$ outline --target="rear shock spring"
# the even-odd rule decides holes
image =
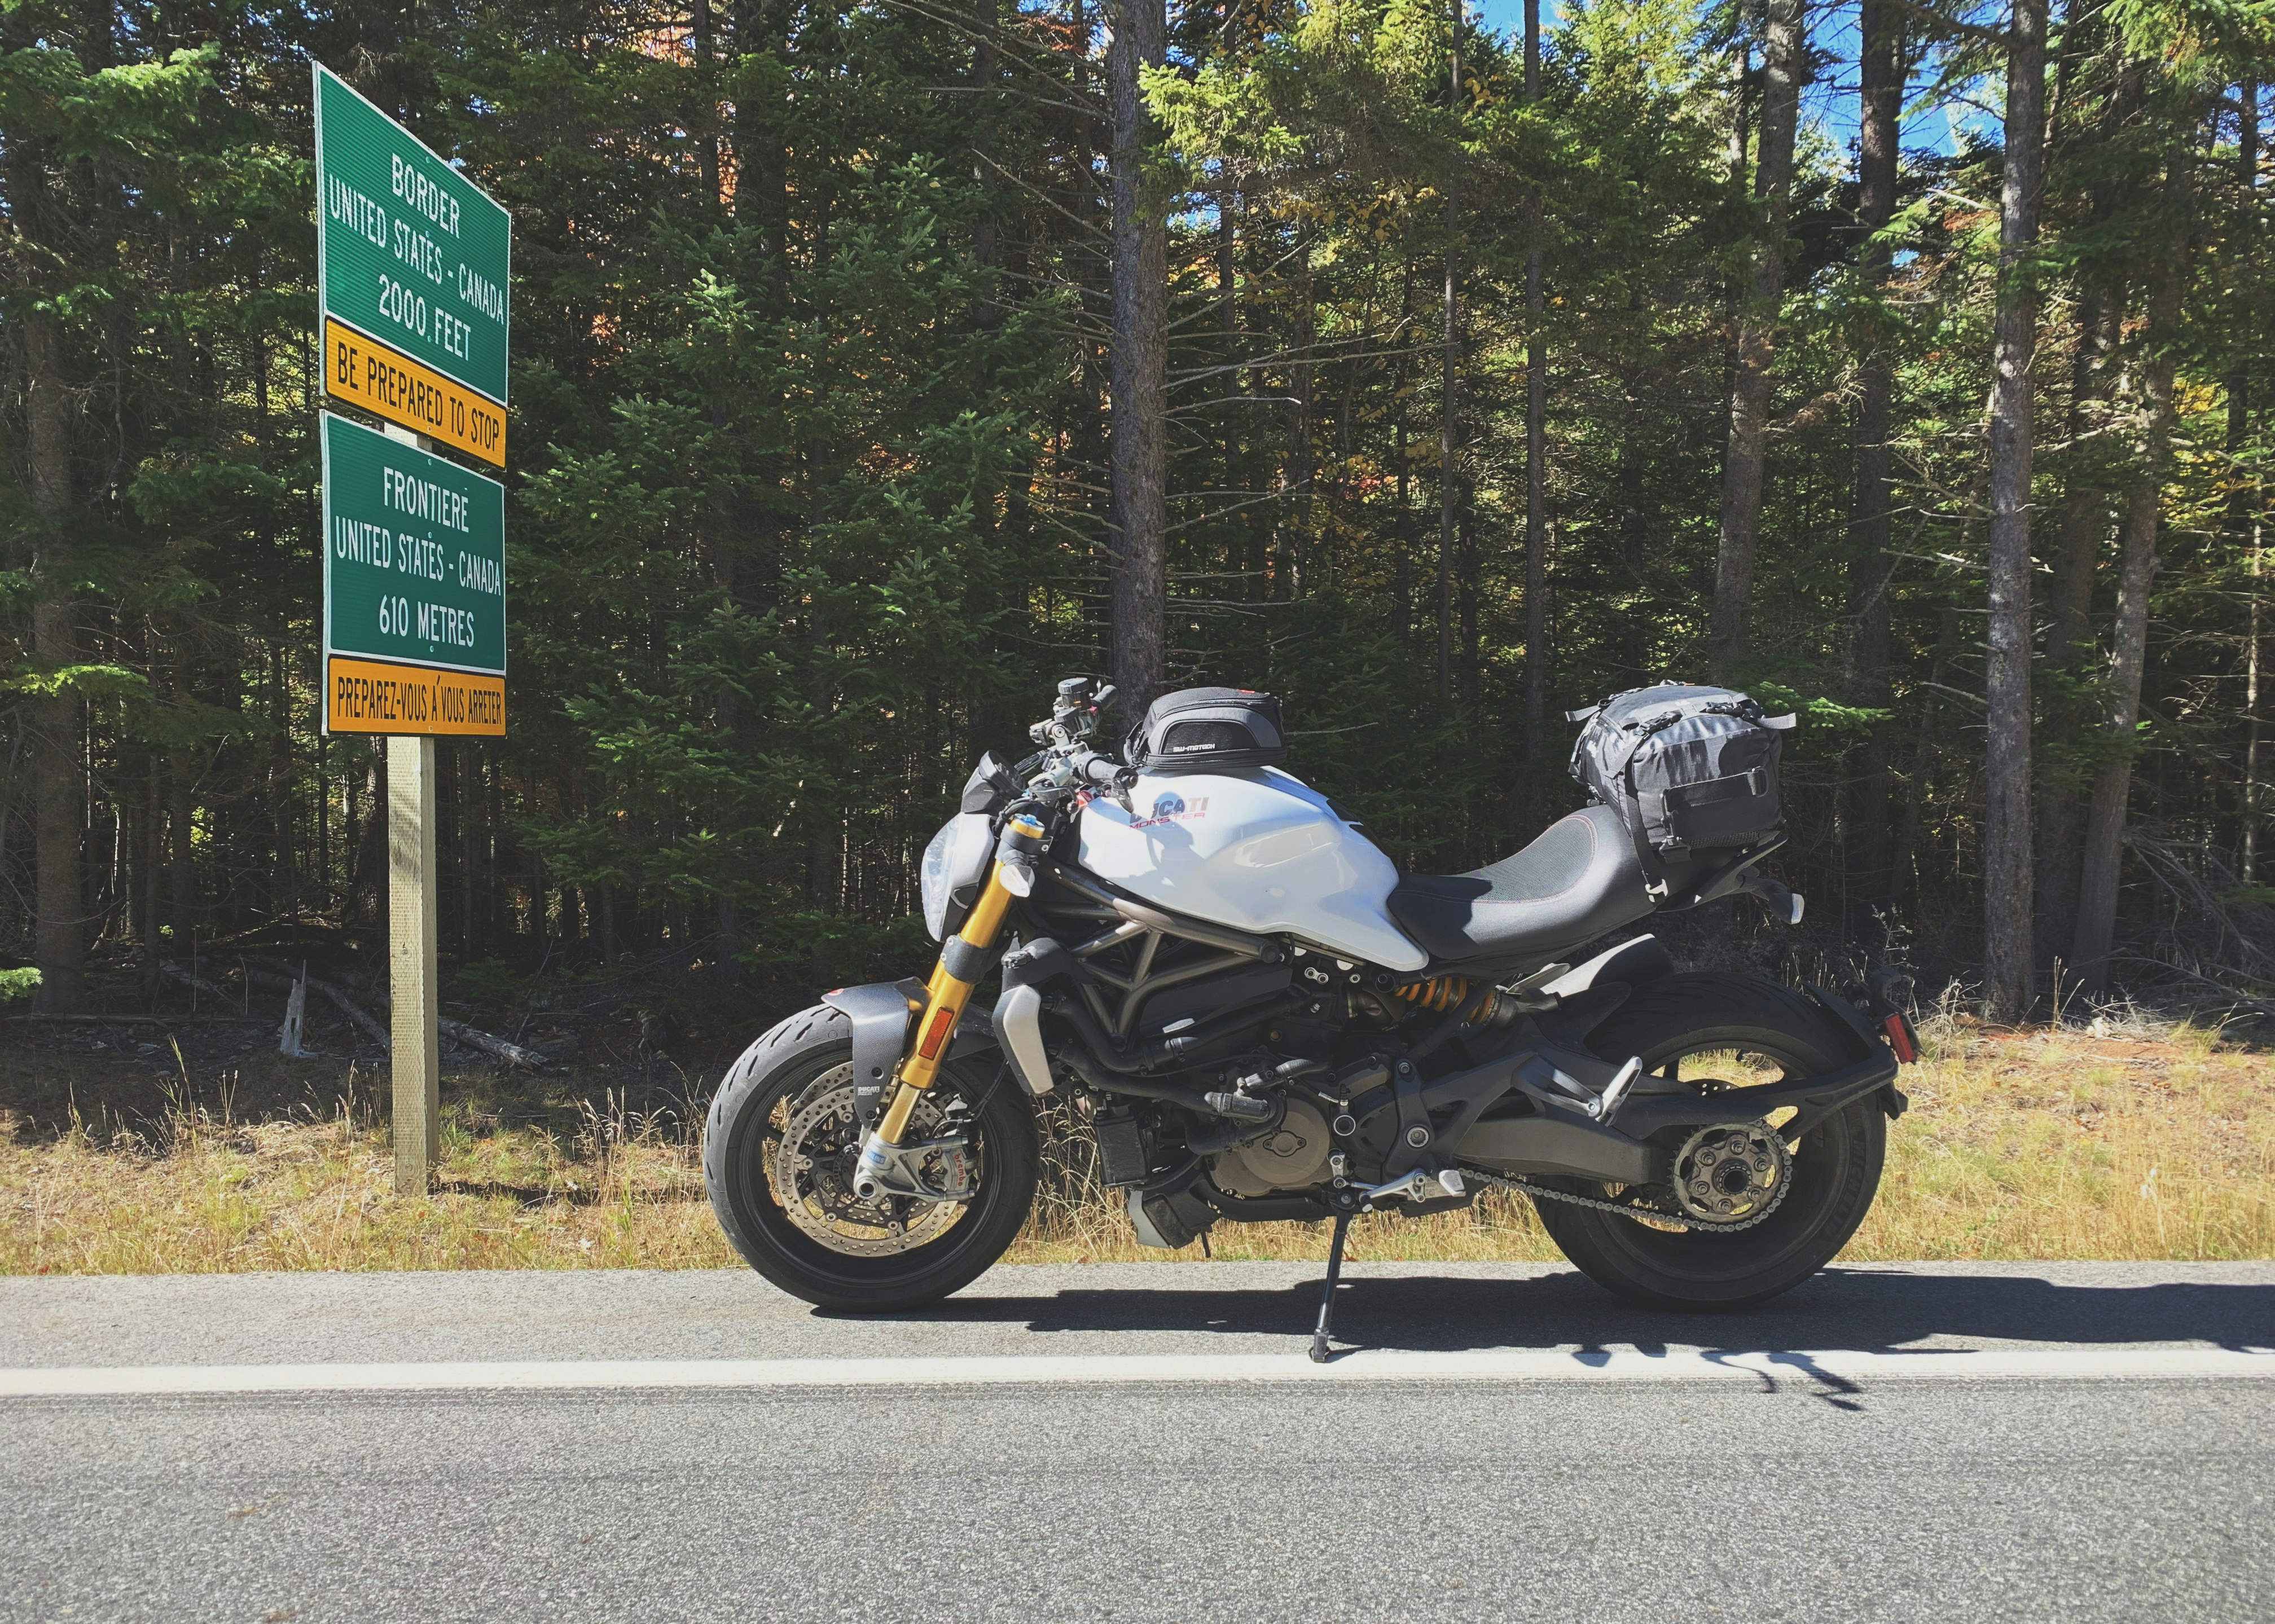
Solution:
[[[1458,1008],[1470,997],[1473,983],[1465,978],[1440,975],[1393,989],[1394,995],[1417,1005],[1421,1008],[1441,1013]],[[1496,991],[1489,991],[1468,1017],[1469,1023],[1483,1026],[1500,1025],[1514,1020],[1522,1011],[1516,1002]]]
[[[1396,995],[1429,1010],[1441,1012],[1458,1007],[1468,996],[1470,984],[1465,978],[1440,975],[1394,989]]]

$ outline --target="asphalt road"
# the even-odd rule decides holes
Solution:
[[[1455,1265],[1355,1265],[1339,1310],[1340,1341],[1363,1351],[1321,1373],[1302,1359],[1318,1275],[1296,1265],[1200,1264],[1003,1270],[926,1315],[888,1321],[824,1318],[738,1273],[0,1280],[0,1620],[2261,1620],[2275,1616],[2275,1265],[1911,1266],[1837,1270],[1756,1314],[1704,1320],[1631,1312],[1563,1270]]]

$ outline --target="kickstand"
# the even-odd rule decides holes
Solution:
[[[1309,1356],[1313,1363],[1327,1363],[1331,1357],[1329,1343],[1335,1291],[1338,1284],[1350,1218],[1349,1212],[1338,1212],[1334,1218],[1326,1283],[1317,1326]]]

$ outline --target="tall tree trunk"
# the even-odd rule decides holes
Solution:
[[[1739,318],[1721,497],[1715,586],[1710,629],[1712,657],[1718,672],[1745,653],[1762,499],[1763,469],[1776,327],[1782,286],[1800,85],[1806,65],[1806,30],[1803,0],[1769,0],[1754,195],[1756,223],[1750,272]]]
[[[1543,216],[1537,195],[1528,201],[1526,402],[1525,639],[1525,735],[1527,760],[1537,765],[1546,745],[1545,714],[1546,674],[1545,594],[1546,542],[1545,521],[1545,422],[1546,391],[1542,253],[1539,240]],[[1524,93],[1528,104],[1537,102],[1539,89],[1540,36],[1540,0],[1525,0],[1523,52]],[[1536,789],[1541,781],[1536,773],[1528,781]]]
[[[2243,477],[2239,465],[2249,441],[2252,392],[2252,364],[2248,359],[2238,361],[2226,380],[2227,393],[2226,447],[2231,462],[2225,525],[2232,537],[2241,539],[2250,533],[2260,495],[2257,480]],[[2237,178],[2243,194],[2239,245],[2249,270],[2256,258],[2258,222],[2256,187],[2260,139],[2257,85],[2248,79],[2239,86]],[[2247,274],[2245,286],[2256,283]]]
[[[46,287],[19,285],[25,471],[37,528],[31,552],[31,655],[42,672],[57,672],[76,664],[76,622],[70,529],[73,503],[70,400],[64,378],[64,338],[55,313],[42,306]],[[82,1001],[86,908],[81,868],[84,809],[83,701],[69,690],[33,699],[24,706],[32,750],[34,955],[42,978],[38,1003],[47,1012],[70,1012]],[[15,230],[34,250],[34,274],[47,275],[59,256],[49,245],[61,238],[59,216],[66,204],[51,189],[49,170],[55,155],[45,138],[19,132],[1,144],[8,215]],[[11,11],[0,34],[0,48],[20,49],[33,44],[33,12]]]
[[[42,976],[40,1005],[50,1013],[74,1010],[83,999],[85,908],[82,875],[83,707],[78,692],[67,689],[28,705],[33,745],[35,860],[35,956]],[[63,337],[52,314],[29,310],[19,319],[25,364],[27,468],[32,502],[42,526],[37,547],[32,619],[34,659],[44,671],[58,671],[76,663],[75,610],[65,531],[72,502],[68,405],[63,374]]]
[[[2246,656],[2246,744],[2241,811],[2241,816],[2239,873],[2243,885],[2257,884],[2258,827],[2262,816],[2261,771],[2263,726],[2260,715],[2263,622],[2264,594],[2261,583],[2264,574],[2264,538],[2260,521],[2255,521],[2251,540]]]
[[[2034,358],[2037,303],[2030,261],[2036,244],[2043,153],[2046,0],[2014,0],[2010,25],[2000,208],[2000,253],[1994,323],[1994,375],[1989,411],[1989,563],[1986,679],[1987,715],[1983,840],[1985,1004],[1992,1019],[2012,1022],[2025,1017],[2032,1002],[2031,655],[2030,597]]]
[[[971,76],[976,107],[972,138],[973,157],[972,173],[976,187],[986,197],[995,193],[989,164],[999,112],[996,94],[1000,74],[1000,53],[997,42],[998,0],[975,0],[973,19],[974,44]],[[974,223],[972,252],[975,262],[986,268],[997,263],[997,229],[993,209],[983,209]]]
[[[2059,518],[2050,585],[2044,655],[2047,668],[2067,676],[2082,674],[2094,653],[2091,601],[2110,507],[2105,472],[2090,438],[2104,428],[2116,373],[2110,364],[2119,341],[2124,303],[2122,290],[2098,279],[2089,282],[2080,298],[2077,347],[2073,357],[2068,435],[2079,465],[2065,488]],[[2042,957],[2062,950],[2075,930],[2082,818],[2082,798],[2056,763],[2040,762],[2037,812],[2038,930]],[[2075,726],[2074,707],[2061,703],[2068,690],[2065,682],[2045,703],[2049,720]]]
[[[2258,827],[2263,808],[2260,778],[2263,726],[2260,716],[2264,591],[2266,491],[2256,479],[2248,482],[2239,480],[2231,499],[2231,522],[2249,548],[2246,666],[2246,744],[2241,804],[2240,874],[2244,885],[2257,883]],[[2240,87],[2239,174],[2245,193],[2248,253],[2255,268],[2257,256],[2259,137],[2257,85],[2248,79]],[[2230,381],[2229,438],[2232,449],[2248,439],[2249,417],[2249,371],[2239,366]],[[2235,524],[2239,507],[2248,517],[2248,524]]]
[[[1877,317],[1858,371],[1856,421],[1856,472],[1849,525],[1849,621],[1843,685],[1849,705],[1885,709],[1890,697],[1890,424],[1895,367],[1889,339]],[[1893,216],[1898,167],[1898,124],[1903,75],[1903,30],[1900,13],[1878,0],[1864,0],[1861,18],[1858,227],[1865,236],[1860,269],[1876,293],[1885,293],[1893,267],[1893,249],[1871,239],[1886,229]],[[1886,744],[1884,727],[1874,726],[1851,754],[1847,814],[1847,853],[1853,887],[1868,899],[1885,900],[1889,894]]]
[[[693,87],[698,101],[691,121],[692,133],[695,136],[699,172],[704,184],[706,207],[723,207],[718,96],[714,81],[716,27],[711,0],[690,0],[690,41],[693,60]]]
[[[736,96],[729,137],[736,164],[734,210],[740,222],[753,228],[767,275],[752,276],[753,288],[769,284],[778,300],[786,284],[789,227],[789,178],[785,102]],[[783,67],[789,66],[787,0],[736,0],[732,51],[740,57],[774,57]]]
[[[2103,439],[2118,371],[2112,364],[2120,340],[2127,296],[2122,281],[2107,268],[2091,265],[2082,273],[2067,423],[2071,470],[2063,495],[2049,585],[2044,663],[2060,678],[2039,702],[2044,723],[2071,734],[2093,721],[2071,698],[2074,678],[2082,676],[2095,654],[2091,608],[2099,559],[2110,518],[2109,463]],[[2037,941],[2041,971],[2052,971],[2053,957],[2067,950],[2075,928],[2085,795],[2061,762],[2044,760],[2042,748],[2037,789]],[[2104,145],[2118,139],[2139,112],[2145,86],[2145,64],[2135,61],[2121,65],[2098,121],[2097,138]],[[2115,213],[2129,200],[2117,185],[2097,186],[2089,209],[2089,236],[2106,231]],[[2098,11],[2077,20],[2074,11],[2070,33],[2085,32],[2087,48],[2102,33]],[[2081,53],[2079,43],[2065,38],[2064,64]]]
[[[1288,347],[1293,356],[1288,368],[1286,446],[1281,472],[1282,495],[1276,528],[1275,596],[1290,601],[1301,594],[1304,573],[1305,552],[1315,529],[1317,465],[1316,417],[1318,313],[1312,264],[1315,238],[1307,230],[1292,260],[1283,305],[1289,317]]]
[[[2163,484],[2173,426],[2173,396],[2188,240],[2194,154],[2185,143],[2175,149],[2168,163],[2166,199],[2173,217],[2169,250],[2150,261],[2148,331],[2138,366],[2141,404],[2146,419],[2136,480],[2128,495],[2121,574],[2112,639],[2106,729],[2120,751],[2097,767],[2090,796],[2072,961],[2080,990],[2090,997],[2105,993],[2117,909],[2122,842],[2132,775],[2129,745],[2136,731],[2144,671]]]
[[[1437,616],[1437,700],[1441,715],[1451,701],[1453,655],[1453,570],[1459,492],[1457,428],[1458,328],[1458,253],[1460,158],[1457,152],[1449,156],[1445,191],[1444,226],[1446,237],[1441,314],[1441,387],[1440,438],[1440,541],[1436,571]],[[1465,0],[1455,0],[1448,77],[1449,103],[1458,119],[1462,90],[1462,30],[1465,18]]]
[[[1164,61],[1166,26],[1165,0],[1115,0],[1108,63],[1111,140],[1113,344],[1109,368],[1112,563],[1109,664],[1125,715],[1140,714],[1161,685],[1164,672],[1167,284],[1167,231],[1160,201],[1150,195],[1143,170],[1149,132],[1139,83],[1141,70]]]

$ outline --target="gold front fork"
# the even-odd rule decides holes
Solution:
[[[888,1144],[898,1146],[905,1134],[911,1114],[922,1092],[930,1087],[976,984],[950,975],[945,949],[926,986],[928,1002],[917,1028],[915,1048],[903,1059],[897,1075],[898,1087],[879,1128],[879,1137]],[[994,946],[1013,894],[1003,883],[1001,864],[993,866],[989,879],[956,937],[968,949],[983,952]]]

